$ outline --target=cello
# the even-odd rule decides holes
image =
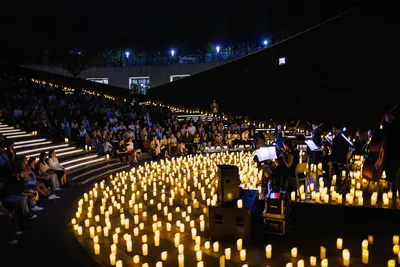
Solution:
[[[385,145],[385,140],[381,134],[379,135],[374,135],[369,142],[369,150],[368,154],[365,158],[362,169],[362,177],[368,180],[368,181],[372,181],[377,182],[382,177],[383,171],[383,162],[385,162],[385,153],[384,149]],[[397,107],[397,104],[387,113],[383,116],[380,122],[380,130],[382,130],[382,126],[384,121],[386,117],[392,113]]]

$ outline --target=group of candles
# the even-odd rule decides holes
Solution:
[[[299,189],[291,192],[291,201],[305,201],[306,199],[315,203],[336,204],[363,206],[367,204],[364,200],[364,193],[362,187],[369,182],[365,179],[361,179],[361,171],[350,171],[349,177],[350,181],[350,192],[344,195],[335,191],[335,186],[337,178],[337,175],[333,175],[332,180],[332,185],[329,189],[324,185],[324,181],[321,176],[318,180],[318,184],[319,186],[318,191],[315,191],[315,183],[310,183],[305,191],[305,185],[301,185]],[[383,193],[382,198],[382,207],[388,207],[393,197],[393,192],[389,191],[388,193]],[[372,192],[369,205],[374,207],[377,205],[378,197],[378,192]],[[312,164],[310,168],[311,172],[315,171],[322,166]],[[346,174],[345,170],[341,174],[343,178]]]
[[[91,249],[95,255],[109,254],[109,265],[121,267],[124,263],[122,258],[118,259],[118,251],[122,250],[132,255],[131,260],[135,263],[143,262],[150,253],[152,247],[163,247],[163,239],[169,239],[178,251],[178,260],[179,266],[184,266],[186,251],[194,252],[199,266],[203,266],[202,255],[206,253],[221,253],[219,260],[220,266],[225,266],[225,261],[230,260],[233,255],[230,248],[224,248],[217,242],[206,241],[201,235],[206,229],[206,222],[208,210],[207,206],[217,205],[217,179],[213,179],[217,174],[219,164],[238,165],[242,188],[260,190],[259,186],[262,174],[254,162],[252,153],[246,152],[237,153],[221,153],[204,156],[200,155],[169,159],[148,163],[110,177],[110,181],[98,183],[78,201],[77,211],[71,221],[77,235],[90,238],[93,245]],[[170,252],[166,250],[151,260],[158,259],[156,266],[160,267],[167,259]],[[186,249],[187,243],[183,241],[188,231],[194,246]],[[238,257],[243,263],[246,259],[246,250],[242,248],[238,253]],[[266,257],[271,259],[272,247],[270,244],[266,249]],[[109,239],[111,246],[105,246],[104,239]],[[134,244],[142,244],[139,252]],[[172,234],[173,238],[168,238]]]

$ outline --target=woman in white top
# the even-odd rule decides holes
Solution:
[[[59,182],[57,178],[57,175],[54,173],[46,162],[46,160],[47,156],[45,152],[42,152],[39,157],[39,172],[42,177],[47,180],[50,180],[52,190],[54,191],[58,191],[61,190]]]
[[[159,156],[161,151],[160,150],[160,143],[158,139],[157,140],[157,136],[154,136],[153,139],[150,144],[150,153],[154,156],[152,157],[157,157]]]
[[[64,167],[59,163],[58,159],[54,150],[50,150],[49,153],[49,158],[47,161],[47,163],[51,169],[55,172],[59,180],[61,185],[63,186],[67,184],[67,173]]]
[[[135,148],[134,147],[133,141],[130,137],[126,143],[127,146],[126,147],[127,151],[130,153],[133,158],[133,162],[138,162]]]

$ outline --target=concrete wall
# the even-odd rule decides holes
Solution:
[[[108,78],[108,84],[129,89],[129,77],[150,77],[151,88],[170,82],[170,75],[181,75],[188,74],[192,75],[220,65],[225,62],[212,62],[210,63],[179,64],[144,66],[122,67],[108,67],[94,68],[83,71],[80,76],[82,79],[93,78]],[[66,70],[59,68],[44,67],[35,65],[28,65],[27,67],[34,69],[67,76],[71,76]]]

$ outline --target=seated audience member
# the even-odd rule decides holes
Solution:
[[[134,146],[134,144],[132,138],[129,138],[127,142],[126,141],[127,147],[127,151],[133,158],[133,162],[138,162],[137,157],[136,150]]]
[[[64,167],[60,164],[58,159],[54,150],[50,150],[49,152],[49,156],[50,156],[47,161],[47,163],[50,167],[56,174],[61,185],[61,186],[65,186],[67,183],[67,172]]]
[[[147,135],[145,135],[144,134],[142,143],[143,151],[146,152],[150,152],[150,140],[149,140]]]
[[[166,135],[163,135],[162,139],[160,141],[160,152],[161,152],[160,154],[165,157],[169,157],[168,150],[168,140]]]
[[[59,191],[61,190],[59,181],[58,180],[57,175],[50,167],[46,162],[47,158],[47,156],[45,152],[41,152],[39,159],[38,167],[39,173],[39,177],[46,180],[50,181],[50,185],[53,192],[55,191]]]
[[[150,153],[153,157],[154,160],[156,158],[159,157],[160,153],[160,145],[159,141],[155,135],[153,138],[153,139],[150,144]]]
[[[200,137],[198,133],[195,133],[194,138],[193,136],[193,140],[192,153],[197,153],[199,151],[200,141]]]
[[[177,140],[174,135],[175,134],[171,134],[169,140],[168,138],[168,143],[169,155],[171,155],[171,156],[176,154],[177,152]]]
[[[129,156],[130,154],[127,149],[127,145],[123,139],[119,142],[116,152],[120,159],[121,165],[124,164],[130,164],[129,161]]]
[[[18,243],[18,240],[16,240],[16,236],[22,234],[22,231],[17,230],[18,224],[16,219],[14,215],[5,208],[1,201],[0,202],[0,244],[3,243],[11,245]]]
[[[60,197],[54,194],[49,188],[51,188],[50,184],[50,180],[46,186],[46,180],[40,179],[39,181],[38,178],[41,178],[37,176],[38,171],[37,170],[37,162],[35,157],[30,157],[28,161],[28,163],[26,167],[26,171],[28,174],[30,178],[29,179],[37,182],[37,187],[39,188],[38,192],[44,197],[46,197],[51,200],[55,199],[59,199]]]

